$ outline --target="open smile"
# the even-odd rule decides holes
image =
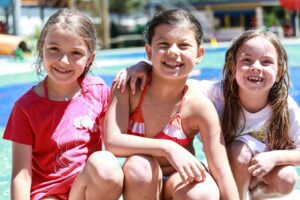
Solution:
[[[54,67],[53,69],[58,72],[61,73],[68,73],[72,71],[70,70],[69,70],[57,68]]]
[[[183,66],[183,64],[179,62],[173,62],[167,61],[162,63],[164,64],[164,65],[169,68],[173,69]]]
[[[254,83],[261,83],[264,79],[260,77],[250,76],[251,77],[247,77],[247,80]]]

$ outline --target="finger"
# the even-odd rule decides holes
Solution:
[[[140,79],[142,79],[140,89],[141,87],[141,91],[143,91],[145,87],[147,79],[147,76],[144,76]]]
[[[184,169],[182,168],[181,167],[178,171],[179,174],[181,178],[184,183],[187,183],[188,177],[186,174]]]
[[[260,175],[261,171],[260,169],[256,169],[251,173],[252,175],[253,176],[258,177]]]
[[[123,80],[120,82],[121,91],[122,93],[126,90],[126,86],[127,82],[125,79],[121,79]]]
[[[133,96],[135,94],[136,90],[136,88],[137,76],[132,76],[130,80],[130,88],[132,92]]]
[[[253,174],[252,173],[259,167],[256,165],[252,165],[249,167],[248,168],[249,173]]]
[[[191,166],[188,166],[184,168],[186,174],[188,178],[187,177],[187,182],[190,183],[192,183],[194,181],[195,177],[193,172],[191,168],[189,167]]]
[[[200,163],[196,163],[196,166],[193,166],[192,169],[195,177],[195,181],[200,182],[204,180],[206,176],[205,173],[206,170],[205,170],[204,166]]]

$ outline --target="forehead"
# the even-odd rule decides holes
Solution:
[[[238,54],[248,54],[252,55],[252,54],[256,55],[267,56],[277,56],[277,51],[275,47],[269,40],[262,36],[257,36],[255,37],[250,39],[244,42],[239,49]]]
[[[65,26],[62,26],[57,24],[50,27],[45,37],[45,42],[61,43],[62,42],[66,44],[70,44],[69,43],[73,44],[82,45],[86,45],[84,41],[76,32],[69,28]]]
[[[195,33],[191,26],[188,22],[184,21],[177,24],[161,24],[156,27],[154,33],[154,37],[159,38],[172,37],[189,39],[190,40],[195,40]]]

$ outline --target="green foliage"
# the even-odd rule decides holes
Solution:
[[[268,27],[274,26],[278,26],[282,25],[282,20],[284,17],[284,10],[279,6],[275,6],[273,7],[266,7],[264,10],[264,14],[263,18],[264,20],[264,24]]]
[[[120,15],[126,14],[130,14],[136,10],[138,8],[143,5],[143,1],[137,0],[111,0],[109,1],[110,5],[109,4],[111,13],[116,13]]]

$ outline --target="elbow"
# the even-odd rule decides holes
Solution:
[[[109,151],[113,153],[114,147],[111,143],[106,143],[108,142],[104,143],[105,144],[105,148],[108,152]]]
[[[112,136],[107,136],[109,135],[105,134],[103,140],[104,145],[106,150],[112,152],[113,154],[114,148],[114,144],[113,142],[114,140]]]

